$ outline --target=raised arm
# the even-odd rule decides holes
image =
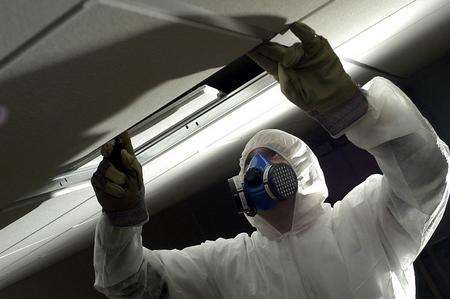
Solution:
[[[92,179],[97,198],[103,209],[103,213],[96,227],[94,252],[95,288],[110,298],[165,298],[169,296],[173,298],[210,298],[217,297],[218,292],[215,286],[215,276],[210,265],[215,257],[213,252],[219,243],[211,242],[179,250],[150,250],[142,246],[142,225],[148,221],[148,215],[144,200],[144,187],[142,179],[142,169],[135,156],[128,136],[121,135],[123,147],[120,160],[110,156],[115,154],[111,142],[102,147],[102,153],[105,157]]]
[[[294,23],[290,29],[303,43],[287,47],[273,43],[266,43],[256,48],[249,54],[251,58],[279,81],[281,89],[287,98],[314,118],[334,137],[346,134],[350,141],[374,155],[384,175],[373,175],[350,192],[341,202],[337,202],[333,208],[333,231],[348,269],[350,283],[355,293],[364,298],[364,290],[374,285],[391,285],[390,276],[395,276],[394,282],[398,282],[408,292],[414,282],[412,263],[431,236],[443,215],[449,195],[449,148],[438,137],[430,125],[404,93],[387,79],[375,78],[361,91],[345,72],[338,58],[325,38],[316,35],[312,29],[301,23]],[[371,281],[376,277],[381,281]]]
[[[359,147],[369,151],[375,158],[384,176],[373,176],[354,190],[360,195],[358,201],[365,200],[373,212],[369,215],[377,219],[378,232],[385,248],[394,264],[399,267],[404,268],[412,263],[430,238],[443,215],[449,195],[449,152],[448,147],[436,134],[432,127],[406,95],[396,86],[386,79],[378,77],[370,81],[365,87],[367,91],[366,97],[369,103],[369,111],[362,119],[345,132],[349,140]],[[352,194],[348,194],[349,201],[354,201]]]
[[[144,189],[141,166],[135,157],[130,139],[127,134],[122,134],[118,139],[103,146],[101,151],[104,158],[91,180],[98,200],[103,208],[103,213],[96,228],[94,254],[95,288],[107,296],[114,298],[140,298],[145,295],[151,298],[159,298],[165,294],[165,283],[156,261],[151,267],[149,261],[153,258],[149,252],[145,257],[142,245],[141,234],[142,225],[148,221],[148,216],[144,199]]]
[[[194,298],[223,298],[220,286],[232,286],[242,273],[236,265],[240,262],[247,265],[247,256],[242,254],[242,247],[248,248],[253,245],[247,234],[241,234],[233,239],[221,239],[214,241],[208,241],[202,244],[185,248],[181,250],[150,250],[142,246],[141,231],[141,226],[121,227],[113,226],[105,214],[103,215],[96,228],[94,256],[95,280],[95,288],[110,298]]]
[[[112,225],[106,215],[103,214],[96,228],[95,238],[94,257],[95,281],[94,287],[109,298],[165,298],[168,293],[166,282],[162,275],[163,270],[158,258],[154,256],[152,251],[145,249],[142,245],[141,232],[142,226],[119,227]]]
[[[443,214],[449,193],[448,182],[448,148],[437,136],[434,130],[406,95],[397,87],[385,78],[375,78],[365,86],[366,91],[359,89],[344,70],[338,58],[325,38],[316,35],[314,31],[303,23],[294,23],[290,29],[302,42],[289,47],[273,43],[264,43],[249,53],[250,57],[280,82],[281,89],[287,98],[314,118],[333,136],[340,136],[345,133],[350,141],[374,155],[383,172],[383,176],[374,176],[353,191],[345,200],[350,202],[351,195],[358,194],[358,198],[353,199],[355,205],[362,200],[367,200],[378,205],[371,215],[380,217],[377,225],[384,227],[383,238],[387,238],[388,246],[398,251],[401,265],[411,263],[428,240]]]
[[[415,296],[413,262],[430,238],[443,216],[449,195],[449,177],[448,168],[449,154],[448,147],[437,137],[435,132],[404,93],[387,79],[376,77],[365,86],[369,109],[365,116],[346,131],[347,137],[356,145],[370,152],[376,159],[384,175],[372,175],[346,195],[342,201],[336,203],[333,208],[333,230],[349,270],[351,284],[356,293],[363,295],[372,284],[390,285],[394,292],[403,292],[402,296],[410,298]],[[373,281],[374,273],[377,273],[379,281]]]

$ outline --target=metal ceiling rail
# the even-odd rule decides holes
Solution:
[[[254,98],[275,84],[277,83],[270,75],[263,73],[226,96],[221,95],[211,102],[164,131],[135,149],[137,159],[143,165],[151,161],[187,139],[216,121],[224,117],[233,111]],[[48,185],[32,194],[16,201],[4,208],[0,210],[0,212],[5,212],[31,204],[43,202],[51,198],[55,197],[55,192],[89,182],[98,165],[94,165],[84,169],[79,169],[61,174],[52,180]],[[151,127],[159,117],[172,110],[177,108],[186,103],[194,97],[199,95],[204,87],[202,86],[187,95],[169,107],[160,111],[129,129],[133,136]],[[82,161],[86,163],[93,159],[92,153],[87,155],[88,159],[83,158]],[[93,152],[98,154],[98,150]]]

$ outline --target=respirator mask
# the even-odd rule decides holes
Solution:
[[[228,179],[229,188],[239,213],[244,213],[249,216],[254,216],[258,210],[266,211],[274,208],[279,201],[290,200],[294,200],[298,189],[298,181],[297,176],[293,168],[288,163],[271,163],[267,156],[261,153],[256,153],[251,160],[245,172],[243,182],[238,175]]]

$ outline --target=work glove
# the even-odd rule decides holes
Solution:
[[[279,81],[282,92],[288,99],[316,120],[334,137],[341,135],[343,131],[367,112],[368,106],[367,101],[357,86],[346,72],[327,40],[321,36],[315,34],[314,30],[301,22],[296,22],[288,28],[302,41],[290,47],[271,42],[262,43],[247,55],[256,63]]]
[[[128,133],[123,133],[118,137],[102,146],[101,151],[103,158],[92,178],[91,182],[96,194],[98,201],[103,208],[103,212],[107,215],[111,223],[116,226],[126,226],[141,225],[148,221],[148,213],[145,204],[144,198],[145,192],[142,173],[142,168],[135,156]],[[113,154],[118,141],[122,148],[117,154],[118,158],[113,160]]]

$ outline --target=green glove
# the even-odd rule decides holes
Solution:
[[[326,39],[315,34],[314,30],[300,22],[291,25],[290,29],[302,42],[289,47],[270,42],[264,43],[250,52],[248,56],[260,66],[279,81],[282,92],[288,99],[318,121],[333,136],[338,136],[348,127],[366,113],[368,108],[367,101],[351,78],[344,70],[337,56]]]
[[[102,146],[101,152],[104,158],[98,167],[91,180],[94,189],[98,200],[113,225],[118,226],[127,226],[143,224],[148,220],[148,213],[145,206],[144,196],[145,192],[142,173],[142,168],[135,156],[128,133],[123,133],[117,138],[121,138],[124,147],[121,151],[121,161],[123,172],[118,170],[111,162],[108,158],[113,151],[115,141],[111,141]]]

